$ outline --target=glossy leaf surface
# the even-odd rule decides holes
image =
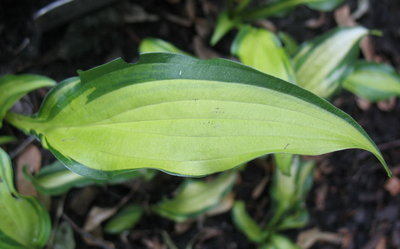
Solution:
[[[294,64],[297,77],[297,84],[323,98],[328,98],[340,88],[340,81],[355,60],[358,54],[358,44],[361,38],[368,34],[368,30],[362,26],[347,28],[337,28],[304,44],[294,57]]]
[[[30,75],[7,75],[0,77],[0,128],[2,125],[2,121],[6,113],[18,100],[31,91],[39,88],[51,86],[55,85],[55,81],[49,78],[42,76],[34,75]]]
[[[107,233],[114,234],[118,234],[124,231],[130,230],[131,229],[139,222],[141,217],[142,217],[144,211],[142,207],[140,206],[134,205],[130,205],[124,208],[108,221],[105,226],[104,229]]]
[[[181,55],[149,53],[143,55],[138,64],[128,64],[120,60],[80,73],[80,78],[73,78],[59,84],[48,95],[36,116],[30,117],[9,113],[6,120],[28,133],[37,135],[44,146],[69,168],[79,174],[91,177],[106,178],[129,170],[141,168],[154,168],[175,174],[199,176],[227,170],[259,156],[271,153],[281,153],[315,155],[350,148],[358,148],[370,151],[387,167],[378,149],[362,128],[349,116],[326,101],[299,87],[240,64],[222,59],[201,60]]]
[[[214,180],[210,182],[206,182],[201,180],[195,180],[189,179],[184,182],[180,189],[179,193],[172,199],[162,201],[153,207],[153,210],[162,216],[178,222],[181,222],[191,218],[194,218],[208,211],[217,206],[230,191],[236,179],[237,175],[235,171],[229,171],[231,172],[223,173]]]
[[[13,182],[13,174],[10,160],[7,154],[0,148],[0,221],[0,248],[9,249],[38,249],[43,247],[46,243],[49,237],[51,226],[50,220],[47,212],[44,208],[35,198],[21,195],[16,191]]]
[[[231,53],[239,57],[240,61],[244,64],[251,66],[265,73],[290,82],[295,82],[295,75],[290,61],[279,39],[275,35],[275,34],[267,30],[258,28],[254,28],[250,26],[246,26],[241,28],[232,45],[231,49]]]
[[[343,87],[356,95],[373,102],[384,100],[388,99],[395,96],[400,96],[400,76],[391,66],[384,64],[380,64],[372,62],[360,61],[355,65],[354,70],[344,80]]]

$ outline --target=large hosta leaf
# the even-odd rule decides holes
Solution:
[[[342,28],[337,28],[309,42],[305,43],[294,57],[294,64],[297,77],[297,83],[306,89],[324,98],[330,97],[340,86],[340,81],[357,57],[358,53],[358,44],[361,38],[368,34],[368,30],[359,26],[360,27]]]
[[[21,98],[29,92],[36,89],[49,86],[54,86],[55,82],[49,78],[43,76],[35,75],[7,75],[0,78],[0,128],[2,125],[2,121],[7,111]]]
[[[290,61],[279,39],[271,32],[267,30],[258,28],[254,28],[250,26],[246,26],[241,28],[232,45],[231,49],[231,53],[239,57],[240,61],[245,64],[253,67],[265,73],[290,82],[295,82],[295,74]]]
[[[259,156],[269,153],[285,153],[315,155],[350,148],[358,148],[370,151],[386,166],[381,154],[366,133],[352,118],[326,101],[299,87],[237,63],[221,59],[201,60],[181,55],[152,53],[143,55],[138,64],[128,64],[119,60],[85,72],[80,72],[80,77],[69,79],[55,87],[46,98],[38,114],[32,117],[8,113],[7,120],[16,126],[39,137],[44,146],[53,152],[55,156],[75,172],[92,177],[109,177],[123,171],[147,167],[183,175],[203,175],[226,170]]]
[[[0,148],[0,248],[9,249],[38,249],[43,247],[46,243],[49,237],[51,225],[49,217],[47,212],[44,208],[35,198],[21,195],[15,190],[13,183],[13,174],[10,160],[7,154]]]
[[[366,99],[373,102],[388,99],[395,96],[400,96],[400,75],[389,65],[363,61],[359,61],[355,66],[353,71],[344,80],[343,87],[356,95]]]

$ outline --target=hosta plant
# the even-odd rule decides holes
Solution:
[[[321,98],[300,87],[241,64],[222,59],[202,60],[178,54],[150,53],[142,55],[138,63],[132,64],[117,60],[87,71],[80,71],[79,76],[64,80],[51,90],[45,98],[38,113],[30,116],[7,112],[5,120],[28,134],[36,136],[45,148],[51,151],[58,160],[75,173],[88,177],[102,179],[110,178],[142,168],[158,169],[175,175],[200,176],[231,169],[254,158],[271,153],[314,155],[350,148],[364,149],[373,153],[390,174],[384,159],[374,143],[360,126],[348,115]],[[39,227],[31,228],[29,233],[17,234],[9,226],[1,228],[4,234],[14,239],[3,242],[12,248],[14,241],[27,243],[24,236],[33,243],[32,248],[40,247],[46,242],[46,233],[35,239],[31,234],[41,234]],[[13,200],[1,202],[8,209],[13,206]],[[30,216],[35,217],[43,213],[38,207]],[[7,94],[1,101],[5,102],[8,98]],[[11,188],[6,188],[16,195]],[[9,172],[5,177],[10,178]]]

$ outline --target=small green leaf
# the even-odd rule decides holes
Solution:
[[[66,168],[60,161],[57,161],[52,164],[44,167],[40,170],[38,174],[32,176],[27,173],[25,175],[34,185],[37,190],[41,193],[47,195],[59,195],[63,193],[68,192],[71,188],[76,187],[82,187],[95,184],[116,184],[135,178],[143,178],[149,180],[155,175],[156,171],[149,169],[141,169],[130,172],[124,174],[118,175],[111,180],[102,180],[84,177],[73,172]]]
[[[224,36],[230,31],[236,27],[239,26],[240,22],[236,21],[238,20],[233,19],[229,16],[228,12],[224,11],[226,12],[221,12],[218,17],[215,29],[211,38],[210,44],[213,46],[219,42],[222,38]]]
[[[232,212],[232,217],[235,225],[242,233],[246,235],[249,240],[256,243],[260,243],[264,240],[265,240],[267,234],[261,229],[261,228],[247,212],[243,201],[236,201],[233,207]]]
[[[196,180],[188,179],[181,185],[179,193],[172,199],[162,201],[153,207],[153,210],[160,215],[177,222],[181,222],[196,217],[205,213],[218,205],[231,189],[236,179],[237,173],[234,171],[230,171],[222,174],[217,178],[211,182],[207,182],[200,180]]]
[[[12,136],[1,136],[0,139],[0,145],[16,141],[16,138]]]
[[[373,102],[384,100],[388,99],[395,96],[400,96],[400,75],[389,65],[363,61],[359,61],[355,66],[354,70],[344,79],[343,85],[345,89],[355,94],[356,95]]]
[[[13,174],[10,160],[7,154],[0,148],[0,221],[0,248],[11,249],[38,249],[43,247],[46,243],[50,235],[51,225],[49,215],[43,206],[35,198],[21,195],[15,190],[13,183]]]
[[[285,236],[275,233],[273,233],[270,237],[268,241],[262,244],[259,248],[262,249],[302,249]]]
[[[297,77],[297,84],[323,98],[328,98],[340,88],[340,81],[345,75],[349,68],[357,58],[359,48],[358,45],[360,39],[368,34],[368,30],[363,27],[362,26],[347,28],[337,28],[304,44],[297,53],[294,58],[294,64]]]
[[[231,53],[239,57],[240,61],[245,64],[253,67],[265,73],[290,82],[295,82],[295,74],[290,61],[279,39],[271,32],[264,29],[254,28],[250,26],[243,26],[240,30],[231,47]]]
[[[131,229],[139,222],[142,216],[144,211],[142,207],[137,205],[130,205],[126,207],[125,207],[107,222],[104,228],[105,232],[112,234],[118,234]]]
[[[293,155],[289,154],[288,154],[279,153],[274,155],[275,163],[278,168],[284,175],[289,176],[291,175],[291,171],[293,158]]]
[[[189,54],[181,50],[172,44],[161,39],[153,38],[146,38],[144,39],[143,39],[139,46],[139,52],[141,53],[156,52],[164,52],[177,53],[186,55],[190,55]]]
[[[309,3],[306,5],[310,8],[321,11],[331,11],[335,9],[341,4],[342,4],[344,0],[325,0],[321,1],[313,3]]]
[[[271,153],[279,153],[315,155],[351,148],[359,148],[372,152],[390,173],[382,156],[376,146],[361,127],[349,116],[326,101],[299,87],[241,64],[221,59],[203,60],[176,54],[144,53],[139,63],[103,75],[82,85],[78,77],[69,79],[59,84],[48,94],[37,115],[30,117],[12,113],[7,113],[6,120],[27,133],[34,134],[41,140],[42,144],[70,169],[79,174],[93,178],[111,178],[117,174],[140,168],[155,168],[174,174],[199,176],[228,170],[257,157]]]
[[[56,232],[54,244],[53,249],[75,249],[75,241],[73,231],[70,225],[66,222],[62,222],[58,228]]]
[[[272,198],[273,216],[268,225],[269,228],[273,228],[277,230],[282,229],[295,228],[303,226],[307,223],[308,215],[305,206],[305,199],[312,186],[313,178],[313,172],[315,165],[315,163],[311,161],[304,161],[298,156],[293,156],[292,161],[290,176],[284,174],[279,170],[275,170],[272,184],[270,192]],[[286,222],[285,219],[289,219]]]
[[[18,100],[31,91],[39,88],[51,86],[55,86],[55,81],[49,78],[42,76],[34,75],[30,75],[7,75],[0,77],[0,128],[2,125],[2,121],[6,113]]]

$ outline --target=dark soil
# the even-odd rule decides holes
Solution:
[[[163,38],[182,49],[203,58],[213,55],[230,58],[229,49],[234,33],[230,33],[213,49],[208,44],[217,13],[221,10],[222,4],[209,0],[192,1],[188,0],[104,1],[103,6],[95,6],[75,15],[73,8],[46,19],[34,19],[35,13],[53,0],[0,0],[0,74],[32,73],[45,75],[60,80],[76,75],[76,69],[88,69],[120,56],[128,61],[135,61],[138,57],[137,48],[142,38],[149,37]],[[341,234],[345,239],[341,245],[319,242],[311,248],[373,249],[400,248],[400,194],[392,195],[384,188],[389,179],[376,160],[370,155],[358,150],[347,150],[318,157],[319,162],[314,185],[307,202],[311,217],[310,224],[304,229],[315,228],[329,232]],[[184,229],[173,222],[148,212],[133,231],[123,236],[103,236],[104,240],[111,242],[118,248],[166,248],[162,232],[167,232],[179,249],[184,247],[193,240],[196,248],[256,248],[234,227],[229,213],[197,220]],[[64,212],[78,226],[83,226],[87,214],[92,206],[112,207],[134,190],[128,202],[148,206],[172,194],[181,182],[181,178],[160,173],[152,182],[135,182],[123,185],[96,187],[73,190],[63,197],[52,198],[51,215],[55,218],[57,207],[64,204]],[[348,113],[363,126],[375,142],[380,145],[385,158],[400,178],[400,102],[395,103],[388,111],[383,111],[375,104],[366,111],[359,108],[353,95],[344,92],[332,100],[337,106]],[[369,28],[383,31],[383,37],[372,37],[376,55],[400,70],[400,2],[392,0],[371,0],[369,9],[358,22]],[[236,198],[245,200],[248,210],[257,221],[264,222],[268,217],[269,198],[267,187],[258,199],[251,198],[251,193],[271,167],[270,161],[258,158],[249,164],[234,189]],[[301,43],[336,26],[333,13],[327,13],[325,22],[318,28],[311,29],[304,26],[307,20],[318,17],[320,13],[300,6],[296,11],[284,18],[271,19],[278,29],[290,33]],[[21,100],[19,110],[28,113],[36,112],[44,95],[44,91],[38,91]],[[8,152],[14,152],[27,137],[5,123],[0,133],[19,137],[18,142],[5,146]],[[89,193],[90,198],[86,200],[88,207],[77,212],[72,203],[82,197],[84,191]],[[76,233],[77,248],[101,248],[87,243],[82,238],[82,234]],[[54,156],[42,149],[43,165],[54,161]],[[357,5],[357,0],[348,0],[353,11]],[[295,239],[300,231],[290,231],[288,235]],[[90,5],[97,1],[85,1]]]

